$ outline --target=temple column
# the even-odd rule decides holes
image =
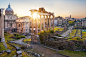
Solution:
[[[40,14],[40,33],[42,30],[42,23],[41,19],[42,19]]]
[[[34,39],[34,35],[33,26],[33,18],[31,24],[32,25],[31,32],[31,40],[33,43]]]
[[[51,30],[51,19],[49,15],[49,30]]]
[[[54,14],[53,16],[53,32],[54,30]]]
[[[36,21],[36,25],[35,30],[37,36],[38,34],[38,30],[37,19],[35,19]]]
[[[48,16],[46,16],[46,25],[48,31]]]
[[[43,25],[43,30],[45,30],[45,16],[44,14]]]

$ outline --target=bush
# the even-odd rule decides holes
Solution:
[[[21,38],[25,38],[25,36],[21,35]]]
[[[16,36],[17,39],[20,39],[22,37],[20,36]]]
[[[54,33],[54,31],[52,30],[50,30],[50,33]]]
[[[61,35],[58,35],[58,37],[61,37]]]
[[[6,33],[8,32],[3,32]]]
[[[65,49],[70,50],[74,50],[75,48],[75,43],[71,41],[66,41],[67,45],[66,44]]]
[[[57,36],[59,37],[63,37],[62,36],[58,34]]]
[[[15,36],[19,36],[19,34],[12,34]]]
[[[63,50],[67,44],[66,43],[65,41],[46,41],[46,45],[50,46],[51,47],[57,48],[61,50]]]

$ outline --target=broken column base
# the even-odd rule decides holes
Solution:
[[[31,39],[31,43],[37,44],[41,44],[40,43],[39,35],[32,35]]]
[[[0,42],[5,42],[5,38],[1,38],[0,36]]]

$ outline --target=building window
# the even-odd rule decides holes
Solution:
[[[10,27],[12,27],[12,23],[11,22]]]

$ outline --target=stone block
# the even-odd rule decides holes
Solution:
[[[7,54],[10,54],[11,52],[11,50],[6,50]]]
[[[36,57],[39,55],[36,53],[33,55]]]
[[[1,54],[4,52],[0,51],[0,55]]]
[[[14,47],[16,47],[16,51],[18,51],[22,49],[17,46]]]
[[[31,51],[28,51],[28,55],[30,52]]]

